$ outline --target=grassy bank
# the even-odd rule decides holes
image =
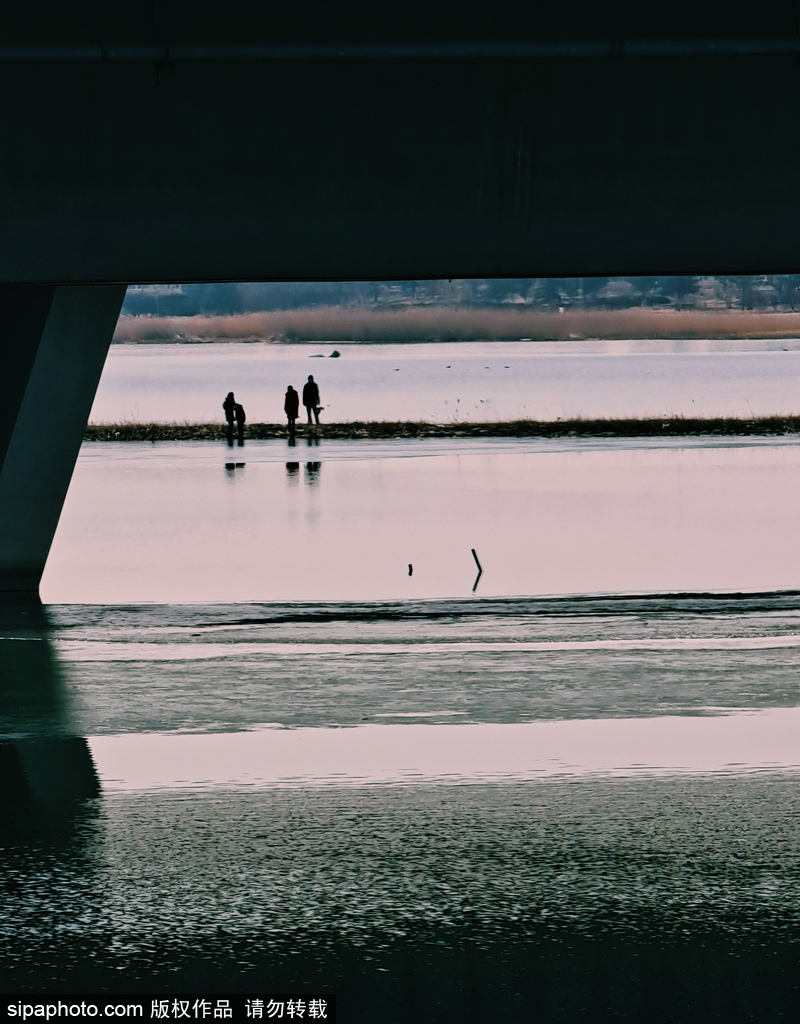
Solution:
[[[563,313],[516,307],[500,308],[409,307],[396,310],[376,310],[335,307],[318,307],[309,309],[260,312],[220,316],[159,317],[155,316],[121,316],[116,329],[114,341],[132,343],[205,342],[243,341],[369,343],[502,340],[639,339],[702,339],[795,338],[800,336],[800,312],[760,312],[749,310],[718,310],[710,311],[637,308],[622,310],[594,310],[566,309]]]
[[[776,436],[800,433],[800,416],[775,416],[747,419],[729,418],[579,419],[552,421],[522,420],[492,423],[463,423],[435,424],[424,422],[353,422],[315,426],[298,424],[296,435],[343,439],[382,439],[420,437],[629,437],[722,435],[727,436]],[[218,440],[225,437],[225,426],[218,424],[115,424],[88,425],[85,435],[86,441]],[[283,438],[287,435],[285,424],[247,424],[245,439]]]

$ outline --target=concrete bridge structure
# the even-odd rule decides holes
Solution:
[[[387,5],[299,1],[289,4],[171,0],[35,0],[0,11],[0,322],[3,366],[0,412],[0,590],[36,593],[126,285],[151,282],[374,279],[793,272],[800,266],[800,14],[790,0],[768,0],[757,6],[726,2],[657,4],[409,2]]]

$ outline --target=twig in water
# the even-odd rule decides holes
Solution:
[[[476,564],[478,569],[478,573],[474,584],[472,589],[473,593],[476,591],[479,582],[482,575],[483,570],[480,562],[476,553],[474,547],[471,551]]]

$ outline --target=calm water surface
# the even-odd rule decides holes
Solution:
[[[319,383],[326,421],[380,420],[483,421],[525,418],[660,416],[750,416],[797,412],[800,392],[800,340],[768,342],[506,342],[391,345],[337,345],[341,358],[311,358],[332,353],[333,345],[240,344],[112,346],[91,415],[91,422],[217,422],[223,419],[221,403],[229,389],[244,404],[250,422],[284,422],[283,395],[289,383],[299,389],[311,373]]]
[[[377,444],[353,441],[289,447],[285,441],[254,442],[233,450],[216,443],[86,443],[79,460],[42,584],[43,599],[53,602],[316,600],[370,600],[469,596],[476,581],[475,548],[484,570],[475,592],[482,596],[686,590],[781,589],[800,582],[800,548],[797,541],[800,500],[800,445],[788,438],[784,443],[738,442],[712,447],[699,441],[683,446],[608,441],[584,445],[567,442],[450,442]]]

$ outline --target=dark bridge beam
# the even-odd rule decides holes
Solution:
[[[90,411],[124,295],[124,285],[0,289],[0,318],[9,307],[18,312],[17,320],[1,320],[5,352],[16,357],[3,374],[4,403],[7,395],[20,396],[10,409],[4,409],[0,427],[5,426],[7,438],[0,454],[0,591],[19,591],[36,593],[62,509]]]
[[[659,5],[411,2],[404,5],[123,0],[113,4],[32,1],[0,12],[0,90],[15,101],[0,108],[0,282],[29,283],[381,278],[795,271],[800,264],[800,144],[794,127],[800,119],[800,35],[794,6],[786,0],[768,0],[757,8],[729,3]]]
[[[641,39],[520,41],[515,42],[468,40],[431,42],[427,41],[367,42],[340,41],[252,42],[229,43],[203,42],[163,44],[99,43],[45,43],[0,45],[0,62],[132,62],[167,63],[269,60],[312,60],[477,59],[556,59],[561,58],[682,57],[790,55],[800,54],[800,36],[775,38]]]

